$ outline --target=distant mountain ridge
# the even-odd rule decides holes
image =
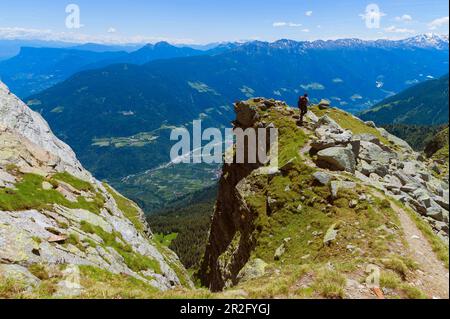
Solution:
[[[88,44],[66,48],[45,48],[23,47],[18,55],[10,59],[0,62],[0,77],[10,88],[14,93],[21,97],[26,97],[30,95],[38,93],[68,78],[74,74],[85,70],[101,68],[109,65],[121,63],[140,64],[144,64],[154,60],[193,56],[200,55],[209,53],[204,51],[196,50],[186,47],[180,48],[173,46],[166,42],[161,42],[154,44],[148,44],[141,48],[131,52],[124,51],[131,49],[125,46],[121,52],[119,47],[92,44]]]
[[[448,74],[438,79],[432,79],[416,85],[398,94],[388,98],[368,110],[361,113],[361,119],[373,121],[378,125],[395,124],[432,125],[439,125],[448,123],[449,119],[449,76]]]

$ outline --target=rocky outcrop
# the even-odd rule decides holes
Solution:
[[[445,241],[448,235],[448,183],[434,176],[425,161],[403,141],[378,128],[372,123],[368,125],[352,115],[330,107],[315,107],[313,112],[308,112],[304,126],[299,127],[297,112],[282,102],[257,98],[235,104],[237,119],[234,123],[235,127],[248,128],[278,127],[281,133],[280,157],[284,158],[279,168],[262,174],[260,164],[225,164],[220,181],[217,201],[206,251],[198,274],[202,283],[213,291],[219,291],[237,285],[239,289],[246,286],[245,281],[262,277],[271,279],[281,274],[285,265],[296,266],[303,263],[314,263],[311,258],[321,258],[324,263],[345,253],[370,255],[369,248],[358,248],[354,241],[368,242],[368,232],[375,232],[372,238],[385,238],[381,231],[401,237],[391,216],[382,217],[386,223],[375,229],[371,226],[363,229],[358,228],[370,214],[384,214],[392,198],[401,200],[424,218]],[[374,187],[389,196],[376,201]],[[403,256],[404,249],[396,244],[388,249],[400,249],[395,253]],[[333,252],[333,247],[344,248]]]
[[[199,274],[202,284],[214,291],[219,291],[226,287],[234,286],[239,280],[239,273],[249,260],[250,255],[256,244],[257,220],[259,213],[257,209],[249,203],[249,198],[264,190],[259,188],[258,181],[268,180],[271,174],[278,174],[278,170],[262,175],[257,169],[264,165],[260,163],[253,164],[247,163],[242,164],[233,163],[224,165],[221,178],[219,182],[219,193],[213,218],[208,243]],[[287,105],[280,101],[260,99],[256,98],[249,102],[236,102],[235,109],[237,119],[234,124],[236,128],[272,128],[273,124],[260,118],[260,112],[269,108],[275,108],[286,109]],[[271,198],[265,198],[267,206],[270,207]]]
[[[128,275],[160,290],[166,290],[183,284],[192,285],[176,255],[167,249],[162,249],[157,245],[141,211],[135,204],[120,195],[114,190],[98,181],[87,171],[81,165],[70,148],[55,137],[46,123],[39,114],[32,111],[11,93],[4,85],[0,83],[0,277],[21,277],[26,284],[35,287],[40,284],[40,280],[27,271],[35,265],[45,267],[48,272],[60,270],[62,265],[79,266],[89,266],[105,270],[113,274]],[[76,293],[82,293],[82,287],[77,286]]]
[[[331,170],[346,171],[354,174],[356,165],[355,156],[351,148],[341,147],[331,147],[320,151],[317,154],[317,162],[320,167],[325,167]]]

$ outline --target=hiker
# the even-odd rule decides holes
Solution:
[[[305,93],[303,96],[299,97],[298,106],[300,110],[300,126],[304,125],[303,124],[303,119],[306,114],[308,111],[308,106],[310,105],[310,101],[308,97],[308,94]]]

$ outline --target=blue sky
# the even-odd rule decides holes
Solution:
[[[10,38],[60,40],[80,42],[105,42],[112,43],[169,41],[175,43],[203,43],[223,41],[250,40],[256,39],[272,41],[282,38],[301,40],[328,39],[350,37],[357,37],[366,39],[383,38],[404,38],[419,33],[432,32],[448,34],[449,9],[447,0],[384,0],[380,1],[342,0],[337,1],[321,0],[229,0],[225,1],[211,0],[76,0],[69,1],[54,0],[0,0],[0,39]],[[64,9],[71,3],[77,4],[80,9],[80,20],[82,27],[78,29],[68,29],[65,24],[67,14]],[[366,6],[372,3],[378,4],[380,23],[378,28],[368,28],[363,18],[367,17]]]

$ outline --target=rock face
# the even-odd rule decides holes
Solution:
[[[168,249],[161,250],[155,242],[141,210],[132,202],[124,198],[111,188],[99,182],[81,166],[72,150],[53,135],[47,124],[40,115],[32,111],[11,93],[4,85],[0,82],[0,277],[19,276],[30,286],[38,286],[40,281],[27,270],[34,265],[42,265],[50,270],[58,269],[62,265],[81,266],[89,266],[102,269],[114,274],[126,274],[160,290],[166,290],[184,284],[192,285],[177,256]]]
[[[89,173],[83,169],[70,147],[55,137],[46,122],[38,113],[34,112],[13,94],[9,90],[1,81],[0,84],[0,132],[13,132],[17,133],[22,137],[34,144],[43,151],[46,151],[54,156],[58,163],[49,163],[52,165],[65,165],[60,169],[64,169],[74,175],[83,178],[89,177]]]

